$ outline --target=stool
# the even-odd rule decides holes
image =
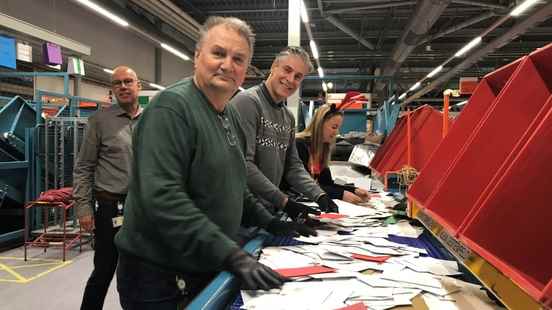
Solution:
[[[25,205],[25,215],[24,260],[27,261],[27,246],[43,247],[45,252],[49,246],[62,246],[62,260],[65,261],[66,257],[66,251],[75,246],[78,241],[79,248],[79,252],[82,252],[82,245],[81,241],[82,231],[79,224],[79,232],[77,233],[67,232],[67,217],[69,210],[73,207],[74,203],[66,204],[58,202],[31,201]],[[43,218],[43,231],[38,237],[31,241],[30,240],[29,213],[32,208],[39,208],[42,210]],[[56,234],[48,231],[48,227],[49,221],[48,216],[48,212],[51,208],[61,211],[62,215],[62,222],[60,223],[61,233]]]

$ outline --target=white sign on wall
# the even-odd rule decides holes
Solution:
[[[22,42],[17,42],[17,54],[16,58],[19,60],[27,62],[32,62],[32,46]]]

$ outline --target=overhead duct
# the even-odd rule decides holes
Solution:
[[[414,94],[406,99],[402,104],[404,105],[417,99],[430,91],[436,87],[446,82],[461,72],[475,64],[477,61],[495,50],[500,48],[507,44],[531,28],[551,17],[552,17],[552,1],[536,11],[528,17],[517,23],[498,38],[497,37],[484,47],[478,50],[472,54],[463,61],[437,79],[430,83]]]
[[[402,35],[400,39],[395,45],[391,54],[391,59],[389,63],[383,67],[383,75],[388,76],[393,76],[398,70],[406,59],[419,43],[420,41],[424,39],[428,32],[441,15],[448,5],[450,4],[451,0],[419,0],[414,13],[411,18],[408,25]],[[379,84],[377,88],[378,90],[382,90],[385,85]]]

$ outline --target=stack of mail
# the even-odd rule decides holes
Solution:
[[[449,277],[459,274],[457,262],[428,258],[426,250],[390,241],[387,236],[394,235],[416,238],[422,233],[423,229],[410,225],[409,221],[401,221],[396,224],[386,225],[383,220],[394,213],[384,206],[368,207],[358,206],[337,200],[340,210],[340,216],[332,216],[322,217],[324,224],[315,237],[295,238],[308,244],[263,248],[260,262],[291,278],[292,282],[285,283],[281,289],[268,291],[242,291],[243,303],[242,309],[336,309],[359,304],[364,305],[366,309],[382,310],[404,305],[410,305],[414,297],[422,295],[428,304],[441,304],[450,303],[469,291],[470,301],[475,309],[488,309],[490,304],[473,301],[477,287]]]

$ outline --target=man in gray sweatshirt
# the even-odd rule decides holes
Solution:
[[[279,189],[280,183],[285,180],[293,189],[315,201],[317,201],[322,211],[331,212],[338,212],[337,206],[309,175],[298,155],[295,142],[295,121],[293,116],[284,104],[285,100],[297,90],[304,78],[313,68],[309,56],[305,50],[300,47],[287,47],[278,54],[273,62],[269,77],[262,83],[239,93],[229,102],[239,113],[246,136],[247,144],[246,159],[247,163],[248,185],[252,192],[272,205],[284,211],[294,218],[315,211],[289,198]]]

